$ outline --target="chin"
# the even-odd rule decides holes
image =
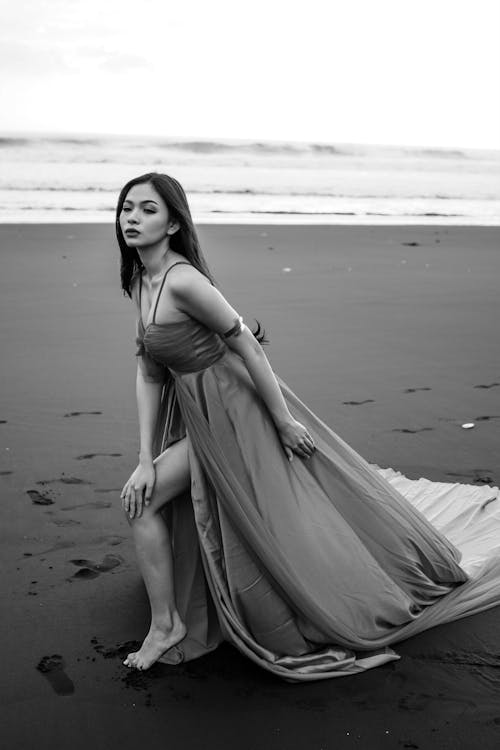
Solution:
[[[141,247],[141,246],[146,244],[147,246],[147,243],[145,243],[143,238],[137,237],[128,237],[125,235],[123,235],[125,242],[128,247]]]

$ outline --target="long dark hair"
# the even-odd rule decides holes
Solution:
[[[174,234],[170,236],[170,249],[181,255],[208,279],[215,287],[215,281],[210,271],[203,255],[189,207],[185,191],[176,179],[168,175],[154,172],[150,172],[130,180],[122,189],[119,195],[116,211],[115,225],[116,233],[121,255],[121,283],[124,294],[131,298],[131,292],[136,276],[142,272],[144,268],[136,249],[128,247],[122,233],[120,223],[120,217],[125,200],[130,189],[137,184],[151,184],[167,206],[170,218],[178,223],[179,227]],[[261,344],[268,343],[264,330],[257,320],[257,327],[253,334]]]
[[[181,255],[214,284],[214,280],[203,256],[188,204],[186,194],[178,181],[169,175],[152,172],[144,174],[129,181],[121,190],[117,203],[115,224],[117,238],[121,254],[121,281],[123,292],[131,298],[131,291],[136,274],[141,273],[144,267],[135,248],[128,247],[121,231],[120,218],[124,202],[130,189],[137,184],[151,184],[167,206],[170,218],[179,223],[179,227],[175,233],[170,236],[170,248]]]

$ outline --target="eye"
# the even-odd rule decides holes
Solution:
[[[131,210],[130,209],[128,206],[123,206],[122,209],[122,213],[126,213]]]
[[[157,212],[156,211],[151,209],[146,208],[144,209],[145,213],[153,214]]]

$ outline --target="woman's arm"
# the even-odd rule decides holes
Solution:
[[[131,519],[142,515],[143,505],[148,505],[152,495],[156,477],[153,459],[152,447],[163,384],[152,379],[143,370],[144,366],[140,358],[137,365],[136,390],[139,420],[140,444],[139,461],[138,465],[124,486],[121,494],[122,506]]]
[[[121,495],[123,508],[132,518],[141,516],[143,504],[148,505],[151,498],[155,482],[155,470],[153,460],[153,442],[158,416],[163,385],[162,368],[155,368],[154,372],[149,372],[148,367],[139,351],[138,353],[136,380],[136,393],[138,413],[140,441],[139,464],[124,486]],[[137,294],[137,286],[132,291],[132,296],[138,308],[139,317],[141,314]],[[137,326],[137,334],[139,327],[139,320]]]
[[[152,464],[153,460],[153,441],[158,415],[163,384],[153,379],[144,372],[144,365],[139,358],[137,369],[136,382],[136,393],[139,423],[140,443],[139,459],[141,464]]]
[[[284,445],[287,455],[291,461],[293,451],[304,457],[310,456],[314,449],[313,440],[305,428],[293,418],[289,411],[276,378],[261,346],[247,327],[241,322],[237,313],[214,286],[199,272],[187,266],[180,266],[175,274],[170,274],[169,285],[173,296],[180,310],[197,319],[222,336],[232,329],[232,334],[225,339],[228,346],[242,357],[259,394],[269,410]]]

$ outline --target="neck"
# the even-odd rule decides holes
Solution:
[[[164,272],[169,260],[171,253],[168,241],[162,241],[161,243],[143,248],[136,248],[140,259],[146,270],[146,274],[152,281],[155,277]]]

